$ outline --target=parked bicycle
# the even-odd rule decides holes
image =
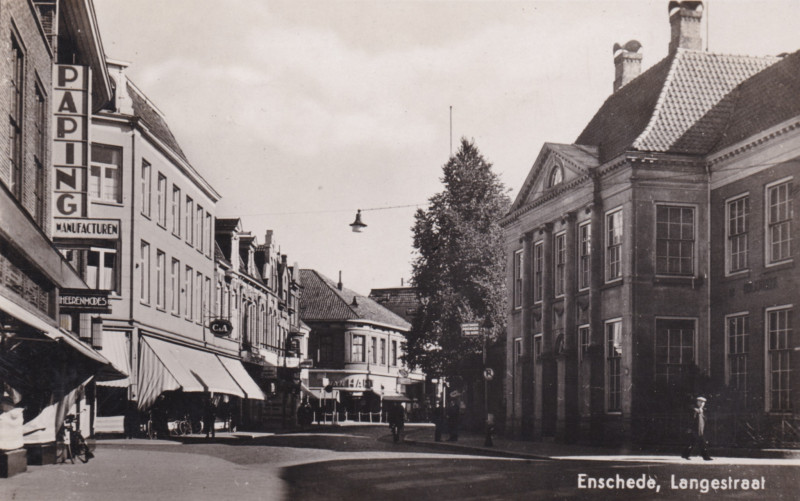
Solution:
[[[66,416],[64,423],[59,432],[57,438],[57,462],[64,463],[68,460],[74,464],[76,458],[85,463],[94,456],[80,431],[76,429],[75,422],[76,422],[75,415],[71,414]]]
[[[191,421],[188,415],[186,415],[182,418],[174,421],[169,422],[168,425],[169,431],[171,436],[177,436],[188,435],[192,433],[193,429]]]

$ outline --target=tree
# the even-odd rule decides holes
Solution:
[[[443,167],[443,191],[432,196],[427,210],[417,209],[413,230],[415,254],[412,280],[420,299],[421,307],[407,338],[405,361],[412,366],[421,368],[430,376],[459,376],[471,379],[483,369],[476,355],[481,354],[482,340],[462,337],[460,327],[463,322],[480,322],[493,338],[505,329],[506,296],[505,291],[505,258],[500,218],[506,214],[510,205],[507,190],[472,141],[462,138],[459,150]]]

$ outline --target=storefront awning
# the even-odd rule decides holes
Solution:
[[[122,368],[116,367],[107,359],[95,350],[81,341],[71,333],[52,325],[8,299],[0,296],[0,311],[4,312],[43,334],[54,341],[64,344],[70,349],[93,362],[99,366],[96,376],[98,381],[112,380],[126,378],[127,374]]]
[[[263,392],[256,382],[252,378],[239,360],[231,359],[233,358],[223,357],[218,355],[217,357],[232,377],[245,393],[246,398],[257,400],[264,400],[264,396]]]
[[[209,392],[226,394],[244,398],[245,394],[220,361],[214,354],[154,338],[143,337],[138,381],[139,395],[139,408],[144,409],[149,408],[159,395],[165,391],[181,389],[186,392]]]
[[[382,400],[388,402],[410,402],[411,400],[409,397],[403,394],[391,393],[393,394],[385,394],[382,396]]]
[[[105,357],[116,367],[130,374],[130,345],[126,332],[120,331],[103,331],[103,345],[101,349],[101,354]],[[127,377],[126,378],[109,381],[98,381],[98,385],[109,387],[125,388],[129,386],[131,378]]]

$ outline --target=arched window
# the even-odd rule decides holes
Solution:
[[[555,165],[551,171],[549,179],[549,187],[553,187],[563,182],[563,168],[559,165]]]

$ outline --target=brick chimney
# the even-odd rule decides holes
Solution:
[[[678,48],[693,50],[702,50],[702,34],[701,25],[703,9],[703,1],[671,1],[669,4],[669,16],[671,28],[671,39],[669,47],[669,53],[674,54]]]
[[[622,87],[638,76],[641,72],[642,54],[638,52],[642,45],[636,40],[631,40],[623,46],[615,44],[613,48],[614,54],[615,78],[613,88],[615,93]]]

